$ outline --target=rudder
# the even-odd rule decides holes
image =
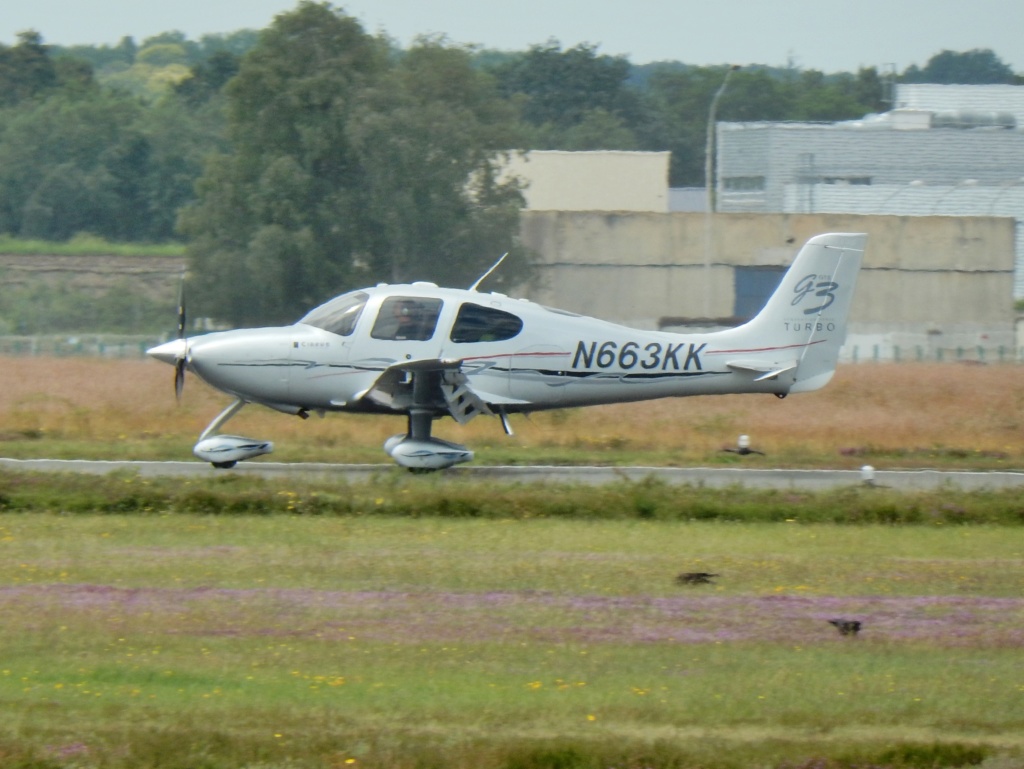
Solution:
[[[803,246],[789,269],[761,312],[742,328],[760,339],[775,341],[789,340],[783,346],[793,351],[797,359],[789,392],[804,392],[819,389],[831,379],[838,361],[839,352],[846,339],[847,323],[858,271],[861,265],[867,238],[865,233],[829,233],[813,237]]]

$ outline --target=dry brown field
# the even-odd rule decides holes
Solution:
[[[830,385],[818,392],[779,399],[769,395],[709,396],[514,416],[515,437],[505,437],[497,420],[482,416],[464,428],[444,419],[434,428],[437,436],[469,444],[477,453],[477,463],[581,463],[685,465],[743,461],[781,467],[954,467],[988,469],[1024,469],[1024,366],[1012,364],[861,364],[842,365]],[[16,457],[187,459],[196,437],[229,400],[190,375],[182,403],[175,403],[171,368],[155,361],[84,358],[32,358],[0,357],[0,455]],[[304,421],[259,407],[250,407],[229,423],[225,431],[273,440],[278,448],[273,459],[293,461],[385,462],[380,446],[385,438],[404,429],[403,417],[333,414]],[[751,435],[752,445],[766,453],[741,459],[724,451],[741,433]]]

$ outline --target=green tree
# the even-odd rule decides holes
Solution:
[[[190,112],[173,102],[147,106],[132,98],[99,89],[71,89],[0,112],[0,232],[26,237],[65,240],[80,232],[89,232],[112,241],[166,241],[175,237],[176,211],[194,198],[193,184],[201,170],[202,159],[216,144],[220,124],[198,112]]]
[[[761,67],[748,67],[733,73],[717,108],[715,120],[744,122],[798,120],[845,120],[861,117],[882,107],[882,84],[875,69],[860,70],[856,76],[845,74],[827,76],[818,71],[772,70]],[[672,153],[670,180],[671,186],[703,186],[708,114],[712,99],[725,78],[726,67],[666,67],[646,70],[647,87],[644,93],[647,118],[637,132],[644,149],[669,149]]]
[[[199,46],[203,59],[208,58],[219,52],[229,53],[240,58],[257,44],[260,35],[259,31],[250,29],[243,29],[225,34],[209,34],[201,36]]]
[[[138,51],[131,66],[104,74],[103,83],[109,87],[132,94],[149,101],[156,101],[171,91],[181,82],[192,76],[188,65],[189,51],[196,52],[196,44],[183,41],[181,33],[166,33],[161,36],[148,39]]]
[[[53,46],[54,53],[61,58],[71,58],[87,62],[93,70],[99,73],[120,71],[133,65],[138,49],[137,45],[132,37],[127,36],[122,38],[116,46],[102,45]]]
[[[238,73],[227,85],[229,151],[213,159],[198,184],[199,200],[181,215],[181,229],[191,239],[190,260],[198,282],[193,293],[209,314],[237,322],[290,320],[313,303],[364,282],[410,277],[443,279],[484,263],[511,247],[517,220],[509,214],[512,183],[498,184],[493,153],[510,115],[487,86],[486,76],[472,69],[468,54],[423,41],[395,62],[385,41],[365,34],[358,22],[325,3],[301,2],[295,11],[279,16],[243,61]]]
[[[172,30],[145,39],[136,54],[135,63],[142,61],[148,56],[154,57],[158,61],[148,61],[155,66],[163,66],[170,63],[181,63],[192,64],[202,59],[202,49],[200,44],[188,39],[182,31]],[[166,61],[159,61],[162,57]]]
[[[10,47],[0,44],[0,106],[11,106],[38,95],[56,86],[58,82],[57,72],[39,33],[32,31],[19,33],[17,45]]]
[[[147,45],[138,52],[136,59],[136,64],[144,64],[156,68],[164,67],[172,65],[183,65],[187,60],[187,55],[183,46],[176,43],[159,43]]]
[[[886,86],[876,67],[859,69],[852,87],[852,91],[858,103],[862,104],[871,112],[880,112],[887,108],[886,97]]]
[[[606,150],[610,149],[631,150],[640,148],[639,141],[633,129],[622,116],[610,113],[600,107],[586,112],[578,123],[543,141],[542,146],[548,147],[557,145],[559,149],[571,151]]]
[[[671,186],[703,186],[708,116],[712,100],[726,77],[728,67],[697,67],[688,69],[669,68],[651,73],[646,97],[650,116],[643,139],[645,149],[671,149],[670,182]],[[761,70],[741,70],[733,74],[717,108],[716,120],[781,120],[792,107],[792,95],[785,82]]]
[[[598,54],[595,46],[581,44],[563,51],[559,43],[552,41],[546,44],[531,47],[527,53],[495,65],[491,71],[497,79],[499,92],[520,105],[522,119],[532,126],[545,129],[545,136],[556,137],[558,131],[568,130],[585,122],[601,119],[598,115],[613,116],[617,131],[638,121],[640,107],[639,97],[627,84],[631,66],[626,58]],[[549,143],[557,143],[557,139],[548,138]]]
[[[923,68],[912,66],[903,73],[902,80],[909,83],[965,84],[1014,84],[1017,80],[1011,68],[1007,65],[990,49],[975,49],[967,52],[956,52],[945,49],[932,57]]]
[[[387,67],[386,47],[365,33],[356,21],[334,11],[329,5],[302,1],[295,11],[279,16],[244,59],[238,73],[226,87],[229,152],[212,159],[198,183],[198,203],[181,214],[181,229],[190,239],[190,258],[194,274],[200,276],[194,294],[198,303],[208,299],[209,313],[236,322],[289,318],[330,291],[350,283],[354,261],[365,245],[360,229],[361,203],[366,198],[366,178],[350,147],[345,131],[359,90]]]
[[[101,204],[110,202],[113,180],[103,167],[101,158],[124,142],[140,108],[135,103],[99,93],[89,98],[74,98],[59,94],[42,101],[0,114],[0,231],[22,236],[63,240],[82,228],[106,235],[107,225]]]
[[[241,57],[227,50],[217,50],[205,60],[191,67],[189,76],[174,86],[175,92],[191,104],[196,105],[203,103],[218,95],[229,80],[237,74],[240,67]]]
[[[350,124],[348,135],[367,180],[366,221],[371,238],[369,253],[376,275],[395,281],[418,278],[447,283],[471,280],[503,252],[516,249],[513,237],[523,201],[516,183],[499,181],[502,152],[515,143],[513,110],[497,96],[492,79],[472,69],[469,52],[444,45],[442,40],[421,39],[372,87],[366,90]],[[511,264],[501,277],[510,276]]]
[[[789,119],[816,121],[837,121],[857,119],[882,107],[882,86],[875,70],[863,70],[856,76],[845,73],[839,75],[827,76],[817,70],[807,70],[801,73],[798,86],[794,94],[793,109]]]

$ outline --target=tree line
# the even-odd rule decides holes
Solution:
[[[50,47],[36,31],[21,33],[13,46],[0,45],[0,235],[62,241],[84,232],[115,241],[187,241],[195,293],[207,313],[234,322],[291,320],[298,309],[358,284],[419,278],[466,283],[506,250],[513,255],[495,281],[522,277],[529,261],[515,240],[522,197],[518,183],[501,175],[501,153],[522,149],[671,151],[670,185],[702,186],[708,106],[729,67],[700,67],[672,61],[639,66],[585,44],[566,49],[553,40],[519,52],[486,51],[452,44],[443,37],[424,37],[404,50],[328,3],[304,0],[265,29],[190,40],[175,31],[137,43],[128,37],[115,46]],[[717,110],[719,120],[844,120],[887,109],[892,82],[1021,83],[992,51],[940,52],[923,66],[886,74],[874,68],[831,74],[794,68],[746,67],[733,75]]]

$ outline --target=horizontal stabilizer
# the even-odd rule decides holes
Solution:
[[[794,360],[781,362],[771,362],[751,360],[752,361],[729,361],[725,364],[730,368],[739,371],[748,371],[759,375],[753,379],[758,382],[773,379],[784,373],[795,369],[798,365],[798,361]]]

